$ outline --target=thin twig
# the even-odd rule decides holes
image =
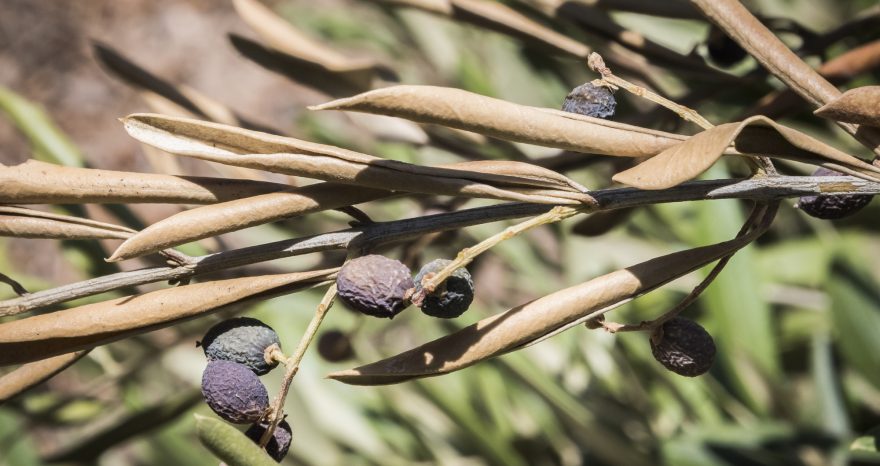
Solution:
[[[414,304],[420,305],[426,295],[431,293],[453,273],[458,269],[464,267],[475,259],[479,255],[500,243],[535,227],[561,221],[577,214],[591,211],[595,208],[591,206],[576,207],[558,206],[548,212],[512,226],[494,235],[471,247],[461,250],[454,259],[444,268],[423,281],[421,290],[413,295],[411,299]]]
[[[14,292],[20,296],[28,295],[29,293],[20,283],[8,276],[4,274],[0,273],[0,282],[6,283],[12,288]]]
[[[314,338],[324,318],[331,307],[336,296],[336,284],[331,284],[318,306],[314,315],[294,352],[285,362],[286,370],[278,393],[269,411],[269,425],[260,440],[260,446],[264,448],[272,436],[274,431],[283,418],[283,407],[293,379],[299,370],[300,364],[310,344]]]

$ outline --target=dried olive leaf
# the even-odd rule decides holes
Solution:
[[[287,189],[286,185],[267,182],[201,177],[188,177],[68,167],[31,160],[15,166],[0,166],[0,203],[36,204],[89,203],[181,203],[204,204],[257,195]]]
[[[576,320],[613,307],[656,288],[734,251],[748,243],[749,239],[741,238],[670,254],[601,276],[575,286],[564,289],[480,321],[466,328],[392,357],[353,369],[332,373],[328,377],[348,384],[361,385],[377,385],[398,383],[417,378],[441,375],[459,370],[487,359],[515,350]]]
[[[366,57],[351,58],[337,52],[321,43],[310,38],[298,30],[290,23],[276,14],[257,0],[234,0],[233,4],[238,14],[258,35],[269,46],[279,51],[304,60],[320,64],[330,70],[337,71],[353,71],[374,73],[376,68],[381,65],[374,59]]]
[[[211,313],[224,306],[250,299],[291,292],[313,286],[332,278],[337,269],[259,276],[198,283],[131,296],[7,322],[0,324],[0,365],[6,365],[31,362],[62,354],[91,348],[134,335],[147,332]]]
[[[816,115],[833,120],[880,127],[880,86],[865,86],[846,91],[839,97],[831,101],[814,111]]]
[[[129,228],[83,218],[45,212],[29,209],[7,206],[0,206],[0,236],[6,236],[30,238],[79,239],[126,239],[136,231]]]
[[[153,224],[136,234],[120,245],[108,260],[112,262],[129,259],[200,239],[304,214],[352,205],[389,196],[392,192],[332,183],[322,183],[294,190],[272,193],[205,206],[181,212]]]
[[[125,128],[135,139],[174,154],[240,166],[380,189],[433,194],[481,197],[532,202],[562,204],[572,204],[585,201],[584,196],[570,196],[577,189],[560,190],[559,196],[533,195],[517,190],[500,188],[495,185],[531,187],[535,186],[548,187],[547,182],[530,178],[460,170],[440,167],[427,167],[379,158],[340,148],[223,125],[195,120],[148,114],[135,114],[124,119]]]
[[[630,157],[650,157],[687,138],[682,136],[555,110],[525,106],[457,89],[433,86],[401,85],[384,88],[310,107],[313,110],[346,110],[400,117],[422,123],[432,123],[475,132],[503,139],[581,152]]]
[[[778,124],[763,116],[754,116],[743,121],[723,124],[694,135],[686,141],[667,149],[637,166],[616,174],[612,180],[642,189],[666,189],[694,178],[712,166],[732,143],[743,153],[771,154],[775,157],[786,158],[814,163],[829,163],[848,167],[851,174],[873,180],[879,180],[880,169],[836,149],[796,130]]]
[[[137,233],[120,245],[108,260],[112,262],[129,259],[200,239],[242,229],[291,217],[365,202],[391,196],[393,192],[333,183],[321,183],[299,189],[267,194],[210,205],[177,213],[152,225]],[[581,190],[586,189],[558,173],[528,164],[508,161],[482,161],[451,164],[446,167],[480,171],[504,175],[513,175],[563,187],[568,186]],[[542,192],[530,189],[531,194]]]
[[[46,381],[61,372],[84,356],[89,351],[78,351],[57,356],[35,362],[25,364],[11,372],[0,377],[0,405],[20,394]]]

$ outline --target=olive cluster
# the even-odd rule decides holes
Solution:
[[[474,294],[474,284],[470,274],[465,268],[456,269],[453,274],[432,290],[423,289],[424,283],[452,262],[444,259],[437,259],[425,265],[419,272],[414,280],[408,267],[399,261],[379,255],[366,255],[347,262],[340,270],[336,282],[339,299],[352,309],[371,316],[392,318],[411,305],[413,296],[419,297],[415,302],[426,315],[442,318],[456,318],[467,310],[473,300]]]
[[[239,317],[223,321],[210,328],[200,343],[209,361],[202,376],[202,392],[208,406],[219,416],[229,422],[237,424],[254,424],[244,433],[257,444],[268,426],[265,416],[269,408],[269,398],[267,390],[258,377],[277,367],[281,346],[278,335],[271,327],[254,318]],[[282,421],[275,430],[272,437],[266,446],[267,453],[279,463],[286,455],[293,437],[291,427],[287,421]]]

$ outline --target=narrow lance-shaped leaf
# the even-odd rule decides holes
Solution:
[[[394,192],[333,183],[322,183],[294,190],[257,196],[201,207],[178,213],[160,221],[135,234],[115,251],[109,260],[115,261],[128,259],[200,239],[300,215],[351,205],[391,196]],[[562,187],[573,187],[579,190],[587,190],[581,186],[555,172],[532,165],[507,161],[465,162],[445,166],[451,168],[458,168],[513,176],[526,177]]]
[[[796,130],[781,125],[763,116],[753,116],[741,122],[723,124],[697,134],[638,165],[615,175],[612,180],[643,189],[666,189],[696,177],[713,165],[725,152],[731,143],[735,143],[737,149],[744,153],[764,154],[834,167],[853,175],[872,180],[880,180],[880,169],[870,164],[840,151]]]
[[[749,242],[750,238],[742,237],[734,240],[666,255],[604,275],[575,286],[564,289],[480,321],[466,328],[395,356],[354,369],[330,374],[329,378],[356,385],[375,385],[400,383],[411,379],[446,374],[516,349],[554,333],[580,319],[597,315],[735,251]]]
[[[241,432],[231,425],[219,420],[195,414],[196,422],[196,431],[202,444],[229,466],[275,466],[279,465],[270,456],[255,443]]]
[[[392,192],[334,183],[321,183],[293,191],[277,192],[200,207],[175,214],[152,225],[137,233],[120,245],[108,260],[112,262],[129,259],[200,239],[300,215],[357,204],[390,196]]]
[[[15,207],[0,206],[0,236],[6,236],[30,238],[71,239],[125,239],[131,236],[135,231],[129,228],[83,218]]]
[[[880,86],[865,86],[846,91],[846,92],[814,111],[816,115],[833,120],[851,123],[868,125],[880,128]]]
[[[352,58],[342,54],[323,44],[310,38],[298,30],[290,23],[256,0],[233,0],[234,7],[241,17],[259,36],[270,47],[289,56],[319,65],[329,71],[345,75],[350,82],[365,89],[370,87],[373,79],[380,73],[387,75],[394,73],[374,59],[369,57]]]
[[[228,164],[379,189],[434,194],[470,196],[555,204],[574,204],[588,200],[570,182],[564,187],[534,177],[501,175],[438,167],[427,167],[379,158],[341,148],[189,119],[147,114],[137,114],[124,119],[126,130],[136,139],[171,153]],[[532,195],[527,190],[535,188],[553,188],[553,192],[543,189]]]
[[[314,110],[347,110],[401,117],[422,123],[432,123],[475,132],[503,139],[587,153],[629,157],[650,157],[687,138],[678,135],[555,110],[525,106],[457,89],[431,86],[401,85],[376,90],[310,107]]]
[[[0,166],[0,203],[35,204],[124,203],[169,203],[204,204],[257,195],[287,189],[287,185],[265,182],[231,179],[199,177],[188,177],[67,167],[31,160],[15,166]]]
[[[35,361],[66,353],[87,349],[212,313],[224,306],[256,297],[294,292],[331,279],[336,269],[259,276],[207,282],[159,290],[136,296],[131,296],[7,322],[0,324],[0,366]]]
[[[84,356],[89,351],[79,351],[53,357],[32,363],[28,363],[0,377],[0,405],[20,394],[48,380],[64,370]]]

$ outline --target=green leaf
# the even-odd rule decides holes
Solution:
[[[30,141],[41,160],[74,167],[83,167],[84,163],[81,153],[62,131],[60,131],[43,109],[0,85],[0,110],[6,113],[13,123]]]
[[[234,427],[222,421],[216,419],[195,415],[197,433],[202,444],[229,466],[277,466],[278,464],[255,443]]]
[[[880,340],[876,339],[880,332],[880,299],[877,295],[878,285],[865,274],[844,262],[838,261],[832,267],[832,279],[829,285],[829,292],[832,302],[832,317],[836,334],[835,340],[847,362],[876,387],[880,387],[880,374],[877,370],[880,365]]]

